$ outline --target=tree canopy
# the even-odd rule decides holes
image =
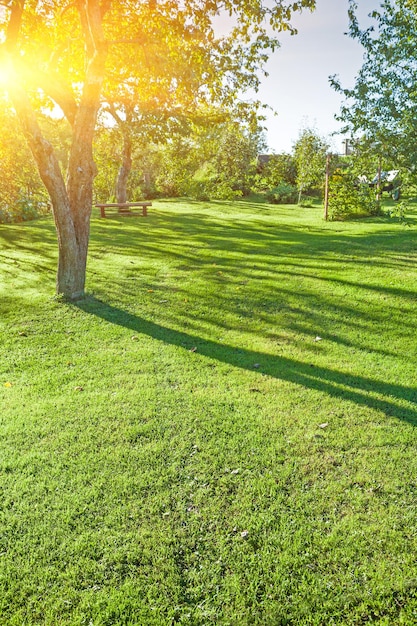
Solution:
[[[417,25],[416,13],[417,2],[409,0],[384,0],[378,10],[373,11],[370,15],[373,21],[372,25],[365,29],[361,29],[357,16],[357,5],[354,0],[350,0],[349,15],[350,19],[349,36],[358,41],[364,48],[363,64],[356,77],[354,87],[350,89],[343,88],[338,77],[332,77],[331,82],[334,88],[346,98],[338,118],[345,122],[344,132],[350,132],[360,137],[363,146],[375,147],[387,157],[412,168],[417,164]]]
[[[294,158],[297,168],[296,182],[299,190],[299,202],[303,192],[318,185],[322,185],[325,168],[326,158],[329,146],[325,139],[319,136],[315,130],[310,128],[305,128],[300,131],[300,135],[294,146]]]

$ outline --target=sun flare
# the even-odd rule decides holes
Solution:
[[[8,86],[12,83],[14,76],[13,66],[11,62],[4,62],[0,64],[0,88],[4,88]]]

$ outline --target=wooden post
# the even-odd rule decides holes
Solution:
[[[380,202],[382,194],[381,189],[381,173],[382,169],[381,164],[381,154],[379,157],[378,167],[377,180],[377,202]]]
[[[325,187],[324,208],[324,220],[327,221],[328,219],[328,213],[329,195],[329,191],[330,169],[330,163],[331,155],[327,153],[326,162]]]

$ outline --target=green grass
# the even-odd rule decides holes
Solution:
[[[0,226],[0,492],[0,624],[9,626],[220,625],[239,626],[417,624],[417,508],[416,259],[415,215],[409,215],[410,228],[385,218],[340,224],[322,222],[322,210],[251,203],[199,203],[155,202],[148,219],[93,219],[88,274],[89,298],[73,306],[53,299],[56,253],[53,225],[49,219],[13,226]]]

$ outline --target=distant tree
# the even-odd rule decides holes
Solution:
[[[203,198],[230,199],[249,193],[253,187],[256,170],[256,159],[263,141],[261,132],[252,131],[250,126],[236,119],[231,119],[230,112],[212,111],[211,119],[208,115],[197,123],[189,123],[187,134],[177,133],[170,140],[159,146],[159,171],[157,175],[157,184],[162,193],[170,195],[186,195]]]
[[[343,131],[360,137],[362,146],[400,167],[406,167],[411,170],[417,170],[417,14],[417,2],[409,0],[384,0],[379,10],[372,11],[373,24],[365,29],[361,29],[357,16],[357,2],[350,0],[349,9],[349,36],[359,42],[364,48],[363,64],[356,77],[354,87],[350,89],[343,88],[337,76],[331,77],[331,84],[345,99],[338,118],[346,124]]]
[[[213,160],[213,168],[215,173],[214,180],[216,187],[211,194],[219,198],[231,198],[249,194],[253,187],[257,166],[257,156],[264,148],[263,134],[258,131],[253,132],[238,122],[234,122],[224,125],[219,139],[217,151]]]
[[[281,183],[292,185],[296,185],[297,169],[296,162],[293,155],[285,153],[277,154],[268,155],[268,158],[265,164],[260,165],[259,170],[262,185],[267,188],[272,188]]]
[[[298,200],[301,201],[302,194],[310,189],[322,188],[324,182],[326,158],[329,148],[329,144],[321,137],[317,133],[314,129],[306,128],[301,131],[298,139],[295,144],[293,153],[297,169],[296,181],[298,188],[299,197]]]

